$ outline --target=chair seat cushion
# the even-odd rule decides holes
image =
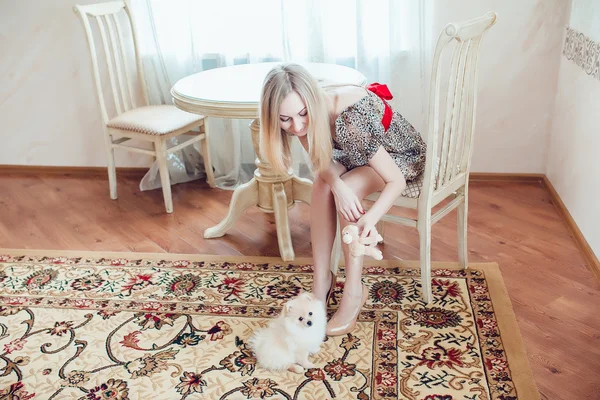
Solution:
[[[189,113],[181,110],[173,105],[156,105],[135,108],[125,112],[110,120],[106,126],[113,128],[151,135],[165,135],[178,130],[196,122],[202,121],[205,116]]]
[[[424,172],[418,177],[411,181],[406,182],[407,185],[405,189],[401,194],[402,197],[413,198],[419,198],[423,186],[424,180]],[[434,171],[433,172],[434,178],[437,174],[440,166],[441,159],[438,157],[433,167]],[[458,165],[455,172],[458,173],[460,172],[460,168]],[[437,182],[434,182],[434,190],[437,189]]]
[[[424,172],[415,179],[411,181],[407,181],[405,190],[401,193],[401,197],[413,198],[415,199],[419,198],[423,186],[424,180]],[[433,174],[436,175],[439,169],[440,160],[438,156],[434,165],[434,169]]]
[[[423,174],[420,175],[420,176],[415,179],[411,181],[406,182],[406,188],[401,194],[402,197],[415,198],[419,198],[419,196],[421,192],[423,184]]]

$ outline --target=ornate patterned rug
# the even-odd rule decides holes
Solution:
[[[289,265],[277,259],[129,253],[58,252],[23,250],[0,250],[0,399],[75,399],[84,400],[117,399],[334,399],[499,400],[539,399],[511,306],[498,267],[494,264],[474,264],[467,270],[458,269],[454,264],[435,264],[433,286],[436,301],[426,306],[421,300],[419,272],[417,263],[377,261],[366,262],[363,278],[371,293],[354,332],[345,336],[329,338],[312,360],[317,365],[303,374],[270,373],[257,366],[246,342],[253,331],[278,314],[284,301],[311,287],[311,260],[298,260]],[[334,301],[341,299],[344,272],[342,267]]]

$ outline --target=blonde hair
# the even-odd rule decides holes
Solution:
[[[278,174],[286,174],[292,164],[291,143],[293,136],[285,133],[281,127],[279,115],[280,106],[286,96],[294,91],[298,94],[306,106],[308,118],[307,132],[308,152],[314,173],[318,174],[328,168],[332,159],[332,143],[326,95],[315,78],[303,67],[297,64],[286,63],[275,66],[267,75],[263,83],[260,102],[260,151],[262,156]]]

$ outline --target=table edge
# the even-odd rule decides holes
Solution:
[[[258,118],[259,102],[223,102],[192,98],[183,95],[176,91],[172,88],[170,91],[174,105],[183,110],[192,113],[212,117],[243,119],[251,119]]]

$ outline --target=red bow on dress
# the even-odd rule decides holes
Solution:
[[[371,84],[366,87],[367,90],[371,91],[383,100],[384,106],[384,113],[382,119],[382,123],[384,127],[385,131],[387,131],[391,122],[393,115],[392,109],[385,100],[390,100],[394,98],[386,85],[375,82]]]

